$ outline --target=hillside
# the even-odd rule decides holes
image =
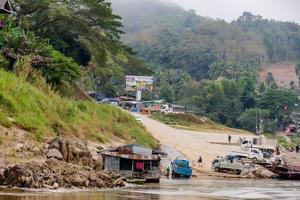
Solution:
[[[111,0],[113,10],[123,18],[124,28],[126,34],[122,39],[142,58],[154,69],[181,69],[186,71],[191,75],[193,79],[198,80],[205,78],[213,78],[208,73],[212,65],[219,62],[220,60],[237,66],[238,70],[244,71],[251,70],[255,71],[265,63],[286,62],[298,62],[300,53],[300,25],[293,23],[268,20],[260,16],[253,15],[247,12],[243,13],[241,17],[231,23],[228,23],[222,20],[215,20],[196,15],[194,11],[186,11],[178,6],[165,1],[155,0],[129,0],[123,1],[115,0]]]
[[[176,5],[156,0],[152,1],[148,0],[139,1],[135,0],[122,1],[112,0],[112,9],[123,18],[124,30],[126,34],[123,39],[127,43],[132,47],[135,52],[155,69],[161,68],[168,69],[182,69],[188,72],[194,79],[199,80],[206,76],[210,65],[221,59],[231,61],[237,63],[244,63],[259,64],[266,51],[261,38],[254,34],[245,32],[237,26],[233,26],[221,20],[217,21],[199,16],[192,11],[186,11]]]
[[[264,129],[273,132],[287,126],[290,122],[286,115],[290,115],[299,101],[296,94],[293,90],[285,90],[293,80],[296,88],[298,83],[294,67],[283,65],[280,73],[275,73],[278,68],[268,67],[269,63],[272,67],[278,63],[285,63],[298,64],[300,55],[300,26],[296,23],[271,20],[258,15],[254,15],[248,12],[241,13],[239,18],[230,23],[220,19],[215,20],[210,18],[200,16],[193,10],[186,10],[165,0],[111,0],[113,11],[122,17],[124,35],[122,40],[131,47],[135,53],[147,63],[156,74],[152,76],[156,77],[154,98],[166,99],[168,102],[182,105],[200,116],[204,116],[218,123],[232,127],[255,131],[256,113],[262,113],[264,120]],[[263,83],[265,75],[269,69],[273,70],[279,86],[284,85],[285,87],[275,87],[273,77],[270,82]],[[289,108],[288,114],[283,111],[287,104]],[[260,71],[262,76],[260,81]]]
[[[14,74],[0,70],[0,125],[7,127],[8,129],[17,127],[28,133],[29,140],[42,141],[55,136],[74,137],[96,141],[103,143],[115,138],[119,138],[127,142],[134,142],[150,146],[155,146],[156,142],[153,138],[133,117],[117,108],[106,105],[99,105],[92,102],[84,102],[76,101],[61,97],[45,86],[38,84],[39,88],[28,83],[21,78],[17,78]],[[4,136],[4,132],[0,131],[0,139]]]
[[[296,72],[296,65],[294,64],[280,63],[278,64],[273,64],[265,65],[260,73],[260,79],[261,81],[265,81],[269,72],[271,72],[278,86],[283,88],[290,89],[291,87],[291,82],[293,82],[295,87],[298,87],[299,85],[299,80],[298,76]]]

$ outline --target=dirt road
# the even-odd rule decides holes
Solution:
[[[189,131],[176,129],[171,127],[149,118],[146,116],[141,116],[144,124],[149,132],[151,132],[156,139],[160,141],[161,144],[169,146],[174,148],[182,153],[196,166],[197,161],[200,154],[203,159],[204,169],[209,170],[211,166],[211,161],[218,156],[223,156],[229,152],[240,149],[239,146],[228,145],[212,144],[209,142],[227,142],[228,134],[220,133]],[[236,142],[240,137],[252,138],[254,135],[245,135],[245,133],[241,133],[241,135],[236,134],[232,135],[232,142]]]

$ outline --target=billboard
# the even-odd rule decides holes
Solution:
[[[153,86],[154,81],[154,77],[148,76],[125,76],[126,90],[129,91],[138,91],[149,92],[153,92],[154,87]]]

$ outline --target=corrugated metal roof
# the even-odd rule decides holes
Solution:
[[[0,8],[2,8],[7,1],[8,0],[0,0]]]
[[[0,13],[3,13],[1,14],[6,13],[12,13],[12,11],[11,4],[9,0],[0,0]]]
[[[125,145],[108,149],[97,152],[103,155],[123,158],[135,160],[160,160],[160,156],[150,148],[145,147],[140,145],[134,144],[128,144],[130,145]]]
[[[118,147],[114,147],[107,149],[99,151],[99,153],[110,151],[112,152],[113,151],[121,153],[130,154],[147,155],[147,156],[152,155],[153,151],[151,148],[149,148],[136,144],[129,144],[127,145],[120,146]]]
[[[134,160],[160,160],[160,157],[157,155],[145,156],[141,155],[129,154],[121,154],[117,152],[105,152],[101,153],[102,155],[107,156],[122,158]]]

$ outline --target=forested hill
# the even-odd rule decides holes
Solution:
[[[170,69],[182,69],[188,72],[194,79],[199,80],[205,77],[214,79],[220,76],[225,76],[228,78],[232,78],[241,74],[253,74],[264,62],[296,62],[300,55],[300,26],[294,23],[269,20],[264,19],[260,16],[255,16],[250,13],[246,12],[238,19],[232,23],[228,23],[222,20],[214,20],[196,15],[194,11],[186,11],[179,7],[171,3],[157,0],[111,0],[113,9],[118,14],[123,18],[125,35],[123,40],[131,46],[137,53],[141,57],[155,69],[159,68]],[[228,71],[236,71],[235,75]]]

